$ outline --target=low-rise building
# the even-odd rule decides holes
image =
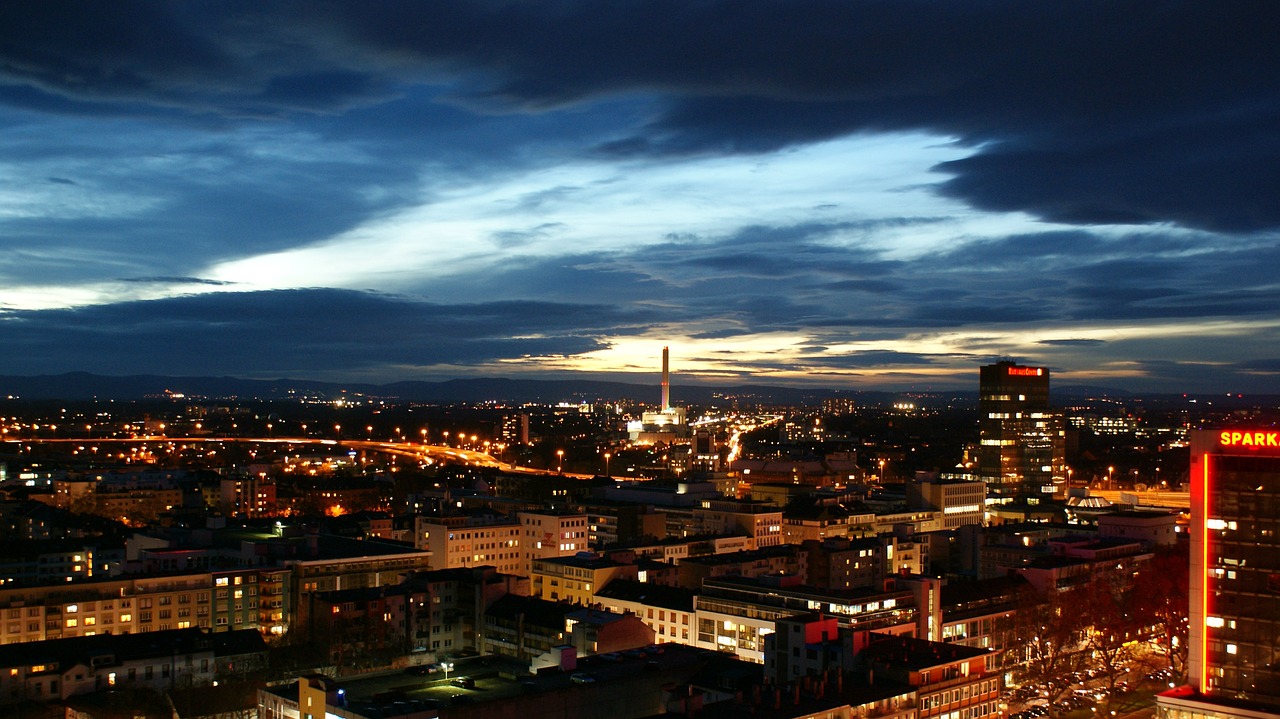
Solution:
[[[531,596],[583,606],[589,606],[593,603],[595,591],[617,578],[637,579],[639,570],[634,564],[624,564],[591,554],[533,560],[531,575]]]
[[[575,647],[579,656],[626,651],[646,647],[655,644],[655,631],[633,613],[617,613],[599,609],[583,608],[565,615],[566,629],[569,635],[569,644]]]
[[[929,635],[928,627],[919,625],[934,618],[932,614],[917,612],[915,591],[890,586],[884,591],[848,591],[826,590],[799,584],[799,578],[762,577],[754,579],[739,577],[707,579],[695,602],[696,629],[695,645],[702,648],[734,653],[740,658],[757,663],[764,662],[764,637],[776,631],[776,619],[817,612],[836,616],[841,627],[857,630]]]
[[[692,645],[691,628],[696,592],[688,589],[658,585],[629,579],[615,579],[596,592],[595,601],[600,607],[616,613],[630,612],[638,617],[654,630],[656,643],[671,642]]]
[[[524,661],[531,661],[555,647],[565,645],[567,636],[565,617],[578,609],[570,605],[529,597],[508,594],[498,599],[486,610],[484,618],[485,627],[482,653],[512,657]]]
[[[907,493],[908,505],[914,509],[927,510],[941,512],[941,529],[953,529],[966,525],[978,525],[983,524],[986,492],[986,483],[981,481],[971,481],[952,479],[919,478],[907,483]]]
[[[1138,541],[1147,549],[1176,544],[1178,535],[1177,524],[1177,512],[1165,511],[1131,510],[1119,510],[1106,514],[1099,515],[1097,519],[1099,537],[1128,541]]]
[[[530,576],[533,560],[569,556],[589,549],[587,515],[578,512],[542,510],[516,512],[521,528],[521,566],[515,573],[525,576]]]
[[[1002,688],[1001,676],[992,661],[995,651],[935,642],[904,636],[872,635],[871,640],[859,653],[859,659],[876,677],[908,684],[916,688],[919,719],[983,719],[1002,715],[999,698]]]
[[[100,635],[61,639],[0,647],[0,705],[30,700],[44,701],[113,690],[144,689],[167,691],[176,686],[209,686],[222,673],[266,666],[266,647],[259,633],[251,630],[215,635],[196,628],[144,634]]]
[[[682,587],[695,590],[701,587],[706,579],[724,576],[737,576],[754,577],[772,574],[806,575],[806,555],[799,546],[787,544],[737,552],[689,557],[679,560],[679,582]]]
[[[432,569],[449,569],[491,565],[501,573],[521,574],[525,566],[522,543],[525,533],[522,525],[518,520],[497,516],[480,516],[458,521],[453,518],[434,521],[426,517],[415,518],[415,546],[428,551],[431,556],[430,564]]]
[[[866,506],[856,502],[815,502],[791,504],[784,511],[784,542],[798,544],[808,541],[820,541],[830,538],[854,538],[874,536],[875,514]]]

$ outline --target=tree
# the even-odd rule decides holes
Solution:
[[[1085,645],[1089,654],[1090,667],[1098,672],[1096,677],[1106,692],[1103,708],[1109,710],[1117,705],[1120,681],[1137,665],[1141,665],[1146,656],[1149,630],[1135,606],[1135,572],[1131,570],[1114,569],[1095,574],[1083,589],[1083,595],[1089,609],[1090,626],[1086,632]]]
[[[1184,677],[1186,668],[1189,615],[1189,551],[1185,542],[1159,550],[1151,560],[1142,567],[1134,582],[1134,607],[1141,622],[1148,627],[1155,640],[1155,651],[1163,658],[1164,666],[1171,670],[1174,677]]]
[[[1023,683],[1032,687],[1048,700],[1050,717],[1057,717],[1056,703],[1071,689],[1070,676],[1083,669],[1089,657],[1083,642],[1089,622],[1087,613],[1081,610],[1086,606],[1087,597],[1085,588],[1075,588],[1063,591],[1038,592],[1028,589],[1019,601],[1016,623],[1017,649],[1025,658]]]

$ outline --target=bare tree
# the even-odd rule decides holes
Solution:
[[[1149,636],[1149,629],[1135,606],[1135,573],[1131,570],[1116,569],[1095,574],[1084,589],[1091,625],[1086,631],[1085,645],[1089,654],[1090,667],[1096,671],[1096,678],[1105,694],[1101,708],[1107,710],[1122,707],[1121,683],[1130,671],[1143,668],[1148,652],[1146,640]]]
[[[1039,695],[1047,699],[1051,718],[1056,716],[1056,703],[1071,690],[1071,676],[1085,667],[1088,657],[1084,640],[1089,621],[1086,602],[1087,598],[1083,587],[1044,593],[1028,590],[1019,603],[1016,625],[1019,652],[1026,657],[1022,678],[1024,684],[1035,688]]]
[[[1189,622],[1189,558],[1187,545],[1181,544],[1158,551],[1153,559],[1142,567],[1134,582],[1134,606],[1142,622],[1148,626],[1155,641],[1154,648],[1164,661],[1164,668],[1170,669],[1174,678],[1181,679],[1185,676]]]

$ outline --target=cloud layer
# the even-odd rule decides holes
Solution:
[[[1051,365],[1062,379],[1165,391],[1267,389],[1280,359],[1274,316],[1280,216],[1279,10],[1273,3],[777,2],[636,2],[266,3],[36,3],[0,8],[0,343],[13,348],[0,372],[21,374],[60,370],[384,379],[486,374],[641,371],[669,343],[692,375],[882,386],[971,386],[976,364],[1007,356]]]

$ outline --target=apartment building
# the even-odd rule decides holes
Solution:
[[[465,522],[450,518],[433,521],[425,517],[415,519],[415,545],[430,552],[430,567],[437,570],[491,565],[502,573],[526,575],[523,550],[524,526],[520,521],[499,516],[486,518],[467,518]]]
[[[530,576],[534,560],[572,555],[589,549],[588,517],[584,513],[552,510],[516,512],[521,528],[521,560],[519,570],[514,572],[522,576]]]
[[[572,556],[533,560],[531,574],[531,595],[539,598],[585,606],[591,606],[594,601],[595,591],[617,578],[637,579],[639,569],[634,565],[620,563],[594,555],[576,555]]]
[[[616,613],[630,612],[638,617],[653,630],[658,643],[670,642],[690,645],[694,643],[691,635],[696,591],[652,584],[631,579],[614,579],[595,592],[595,601],[603,608]]]

